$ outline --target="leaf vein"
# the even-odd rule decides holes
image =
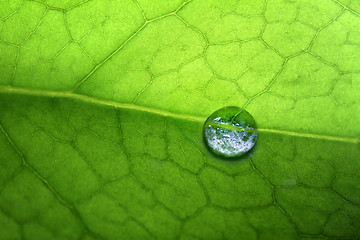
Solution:
[[[0,94],[13,94],[34,96],[77,100],[88,103],[106,106],[114,107],[120,109],[125,109],[139,111],[159,115],[176,119],[191,121],[196,122],[205,122],[206,118],[202,116],[191,115],[182,113],[176,113],[167,111],[160,109],[151,108],[133,104],[126,103],[122,103],[110,100],[104,99],[100,99],[85,95],[75,93],[71,92],[59,91],[42,90],[36,89],[30,89],[15,87],[4,86],[0,86]],[[284,135],[308,138],[319,139],[331,141],[345,142],[349,143],[358,144],[360,143],[360,139],[356,137],[352,137],[334,136],[310,133],[304,133],[285,130],[275,129],[270,129],[258,128],[258,132],[279,134]]]

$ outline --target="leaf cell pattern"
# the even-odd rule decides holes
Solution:
[[[270,239],[360,239],[359,143],[360,123],[359,93],[360,73],[360,6],[357,1],[328,0],[320,3],[308,0],[294,1],[281,0],[229,1],[224,2],[199,0],[181,1],[144,1],[77,0],[55,1],[14,0],[0,2],[0,213],[0,239]],[[210,113],[226,105],[240,105],[253,115],[259,127],[259,137],[254,154],[244,162],[221,162],[206,151],[201,138],[201,124]]]

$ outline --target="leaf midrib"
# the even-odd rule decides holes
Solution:
[[[118,109],[123,109],[139,111],[163,116],[175,119],[185,120],[190,121],[203,123],[206,119],[205,117],[186,114],[180,113],[176,113],[154,108],[151,108],[133,104],[122,103],[114,101],[104,99],[100,99],[81,94],[77,94],[72,92],[62,91],[56,91],[36,89],[32,89],[17,87],[4,86],[0,86],[0,94],[13,94],[34,96],[43,97],[59,98],[77,100],[88,103],[96,104],[104,106],[109,106],[114,107]],[[257,130],[258,132],[271,133],[292,136],[325,140],[332,141],[344,142],[356,144],[360,144],[360,139],[358,138],[324,135],[321,134],[305,133],[283,130],[275,129],[268,129],[258,128]]]

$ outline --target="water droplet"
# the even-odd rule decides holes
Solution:
[[[210,150],[211,151],[218,156],[226,158],[237,158],[249,152],[255,145],[257,137],[256,124],[254,119],[246,110],[233,106],[229,106],[220,109],[211,114],[205,122],[203,128],[203,134],[205,143]]]

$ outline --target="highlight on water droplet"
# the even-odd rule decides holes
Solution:
[[[203,126],[203,135],[205,143],[211,152],[218,156],[226,158],[237,158],[242,156],[251,150],[254,146],[257,139],[257,133],[255,120],[247,111],[241,108],[233,106],[227,106],[216,111],[208,117]]]

